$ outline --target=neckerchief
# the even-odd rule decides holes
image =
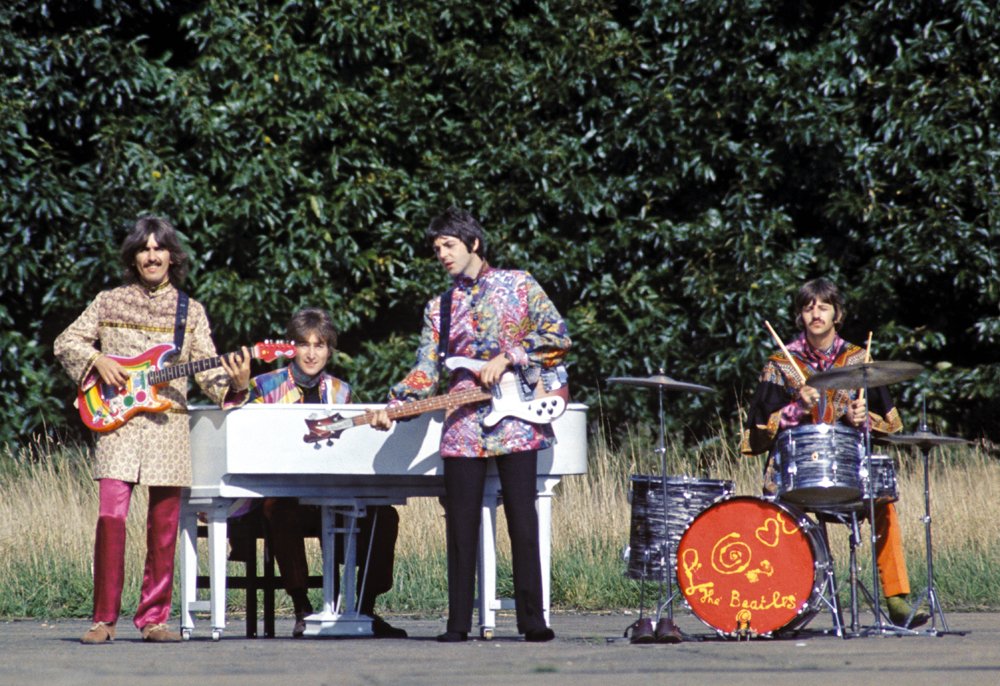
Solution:
[[[829,354],[810,345],[805,333],[801,334],[787,346],[789,351],[793,353],[817,372],[822,372],[831,368],[846,344],[844,340],[835,334]]]
[[[313,388],[317,386],[321,380],[322,372],[310,376],[301,370],[294,360],[291,364],[291,373],[296,385],[302,388],[307,389]]]

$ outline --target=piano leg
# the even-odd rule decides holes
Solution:
[[[357,520],[366,513],[363,505],[334,505],[321,501],[307,500],[312,504],[320,504],[322,515],[323,592],[324,598],[322,611],[306,617],[305,636],[373,636],[372,618],[358,613],[356,606]],[[340,586],[340,598],[334,597],[335,551],[337,529],[336,522],[337,513],[343,518],[344,525],[341,531],[344,542],[344,569]]]
[[[181,633],[183,640],[189,640],[194,627],[194,611],[206,609],[197,604],[197,590],[196,586],[197,568],[197,507],[189,504],[186,492],[182,498],[180,517],[180,558],[181,580],[180,588],[181,602],[180,620],[181,624]]]
[[[539,477],[537,503],[539,530],[539,543],[544,613],[546,624],[550,623],[551,556],[551,546],[553,489],[561,480],[557,477]]]
[[[213,641],[219,641],[226,625],[227,576],[226,572],[227,556],[227,518],[230,500],[226,499],[214,499],[207,512],[210,579],[210,612]]]
[[[496,513],[500,495],[500,486],[499,477],[495,474],[487,474],[485,482],[481,516],[481,523],[478,562],[478,609],[480,624],[480,637],[489,640],[493,638],[496,622],[496,610],[501,609],[503,603],[497,598],[496,587]]]

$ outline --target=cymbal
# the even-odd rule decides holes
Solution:
[[[806,384],[817,389],[842,389],[885,386],[894,383],[911,379],[919,375],[923,371],[923,367],[916,363],[897,361],[875,361],[867,363],[834,368],[813,375],[807,379]]]
[[[610,384],[620,384],[651,388],[657,388],[665,390],[674,390],[700,392],[714,392],[715,389],[706,386],[685,382],[675,380],[662,374],[659,374],[648,377],[609,377],[606,381]]]
[[[956,437],[940,436],[928,430],[919,430],[911,434],[892,434],[884,435],[879,437],[879,442],[897,445],[907,445],[916,446],[922,449],[929,449],[930,447],[942,445],[965,444],[969,443],[968,440]]]

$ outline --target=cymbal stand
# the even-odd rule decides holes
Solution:
[[[918,597],[913,606],[915,613],[921,602],[926,598],[930,613],[931,626],[922,632],[931,635],[939,635],[947,633],[959,633],[963,632],[951,632],[938,599],[934,579],[931,525],[930,494],[929,459],[930,452],[933,446],[928,444],[919,445],[923,460],[924,491],[925,511],[923,519],[925,530],[925,541],[927,576],[927,587]],[[923,417],[918,432],[929,432],[926,420],[926,406],[924,406]],[[941,620],[942,631],[937,630],[937,619]]]
[[[860,635],[860,613],[859,590],[873,611],[876,606],[874,598],[865,585],[860,581],[858,571],[857,549],[862,541],[857,511],[850,512],[849,556],[850,596],[851,610],[851,630],[853,635]],[[880,608],[876,611],[881,612]]]
[[[902,635],[900,634],[913,635],[915,631],[902,627],[898,627],[890,621],[886,621],[881,606],[881,590],[877,560],[877,528],[875,522],[875,498],[871,496],[868,500],[872,577],[872,589],[870,594],[861,586],[862,590],[868,597],[872,605],[875,621],[875,625],[867,633]],[[874,495],[873,472],[871,461],[871,440],[868,372],[867,368],[863,373],[863,384],[865,408],[865,421],[863,429],[864,443],[864,452],[863,463],[867,472],[866,485],[870,494]]]
[[[668,498],[666,460],[665,429],[663,398],[664,389],[660,386],[657,390],[658,404],[658,433],[657,446],[654,452],[659,453],[661,464],[661,479],[664,525],[664,543],[665,549],[662,553],[665,557],[663,564],[664,574],[667,584],[667,589],[665,605],[667,610],[667,621],[673,624],[673,601],[674,597],[672,568],[670,564],[671,556],[669,521],[666,510]],[[664,605],[660,604],[657,611],[657,620],[659,620]],[[659,601],[663,599],[662,581],[661,581]],[[662,376],[664,372],[661,368],[659,372]]]

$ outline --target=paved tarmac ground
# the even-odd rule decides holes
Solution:
[[[99,684],[103,686],[201,684],[239,685],[410,684],[444,685],[459,684],[647,685],[652,684],[781,686],[811,684],[855,686],[1000,684],[1000,613],[945,613],[948,628],[960,634],[894,636],[880,635],[845,639],[824,633],[833,626],[829,615],[818,615],[798,636],[742,641],[721,638],[686,610],[674,613],[676,621],[689,640],[677,645],[633,645],[621,635],[636,617],[625,614],[555,614],[550,621],[558,637],[550,643],[528,644],[516,637],[512,616],[500,616],[493,641],[473,640],[463,644],[438,644],[433,638],[444,629],[444,620],[389,617],[392,623],[408,630],[410,638],[401,640],[344,638],[290,639],[291,620],[278,618],[277,639],[245,639],[241,619],[232,619],[221,640],[213,643],[207,620],[199,620],[191,641],[174,644],[144,644],[130,623],[124,621],[115,644],[86,647],[77,641],[90,624],[80,619],[48,622],[33,620],[0,622],[0,684]]]

